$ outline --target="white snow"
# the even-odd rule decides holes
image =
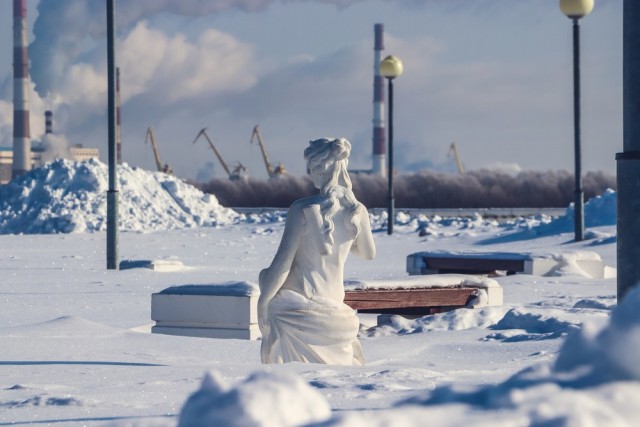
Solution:
[[[259,372],[251,375],[235,387],[229,389],[219,374],[205,374],[200,389],[190,396],[181,411],[178,427],[219,426],[242,426],[289,427],[304,425],[317,421],[326,421],[331,415],[331,407],[321,393],[297,376],[284,372]]]
[[[188,268],[163,273],[146,268],[106,271],[104,227],[106,168],[97,162],[71,163],[59,160],[0,189],[0,425],[129,426],[352,426],[636,426],[640,401],[640,289],[633,292],[617,307],[615,278],[593,279],[562,268],[550,277],[519,275],[494,278],[504,289],[504,306],[460,310],[414,319],[392,317],[389,323],[378,327],[373,315],[361,315],[361,340],[367,364],[362,367],[297,364],[261,366],[258,341],[191,338],[149,333],[151,294],[173,286],[225,283],[253,292],[259,271],[271,262],[282,233],[284,214],[238,215],[173,177],[120,167],[122,229],[138,232],[120,234],[121,259],[180,259]],[[486,251],[520,253],[544,252],[559,257],[578,251],[594,251],[611,269],[616,267],[615,227],[610,220],[610,207],[616,193],[609,192],[587,205],[588,241],[575,243],[570,229],[552,226],[569,220],[540,217],[500,222],[479,218],[431,218],[403,215],[392,237],[384,232],[385,215],[372,217],[378,254],[375,261],[348,260],[345,276],[367,282],[405,278],[406,255],[421,251]]]
[[[441,287],[462,287],[485,288],[491,288],[501,286],[494,280],[487,277],[458,274],[449,274],[445,275],[432,275],[401,277],[396,279],[374,280],[346,279],[344,283],[346,290],[399,289],[411,289]]]
[[[77,163],[69,160],[59,159],[33,170],[4,186],[0,187],[0,233],[29,234],[82,232],[106,231],[106,196],[109,179],[107,166],[95,159],[88,160]],[[174,177],[166,174],[135,169],[124,164],[117,167],[119,198],[119,228],[124,231],[151,231],[228,224],[237,216],[234,211],[221,207],[214,196],[206,194]]]

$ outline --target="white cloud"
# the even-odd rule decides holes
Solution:
[[[256,80],[253,63],[253,47],[215,29],[207,29],[194,41],[189,41],[182,33],[172,37],[159,30],[149,28],[147,22],[141,21],[120,43],[120,53],[118,58],[122,73],[123,95],[123,102],[141,94],[165,105],[181,100],[209,95],[213,92],[242,90],[254,84]]]

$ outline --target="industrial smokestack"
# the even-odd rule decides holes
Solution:
[[[373,144],[372,173],[377,175],[386,176],[386,152],[385,148],[386,142],[385,134],[384,113],[384,82],[383,77],[380,72],[380,63],[382,59],[382,52],[384,48],[383,39],[384,26],[380,23],[374,24],[374,34],[375,38],[374,47],[374,86],[373,109],[373,136],[372,140]]]
[[[14,29],[14,61],[13,65],[14,83],[13,103],[14,107],[13,126],[13,155],[12,178],[20,175],[31,169],[31,153],[29,107],[29,99],[28,95],[29,83],[27,31],[26,14],[26,0],[13,0]]]
[[[120,83],[120,69],[118,66],[116,69],[116,156],[117,164],[122,164],[122,151],[121,128],[121,106]]]
[[[46,111],[45,112],[45,134],[52,134],[53,130],[52,125],[53,115],[52,111],[48,110]]]

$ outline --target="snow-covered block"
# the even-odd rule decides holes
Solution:
[[[490,274],[497,272],[503,272],[507,274],[514,274],[518,273],[545,276],[574,275],[599,279],[605,277],[605,264],[597,253],[589,251],[582,251],[555,253],[519,253],[497,252],[460,252],[426,251],[411,254],[407,256],[406,270],[411,275],[423,275],[447,273]]]
[[[606,267],[599,254],[589,251],[577,251],[575,252],[566,252],[554,254],[546,254],[530,255],[531,259],[526,259],[524,263],[524,273],[533,275],[546,276],[575,275],[597,279],[601,279],[605,278],[605,269]]]
[[[152,333],[198,337],[219,338],[229,338],[255,340],[261,336],[259,331],[257,319],[257,302],[259,295],[259,289],[257,285],[249,282],[227,282],[218,284],[186,285],[170,287],[152,295],[151,319],[156,322],[152,329]]]
[[[180,271],[184,269],[184,265],[181,261],[173,259],[167,259],[163,260],[122,260],[119,265],[119,269],[121,270],[139,268],[145,268],[161,272],[171,272]]]

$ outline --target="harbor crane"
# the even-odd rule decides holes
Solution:
[[[452,142],[449,149],[447,156],[449,157],[452,155],[454,156],[459,174],[462,175],[464,174],[464,168],[457,150],[455,142]]]
[[[173,174],[173,171],[169,164],[167,163],[162,164],[160,157],[159,151],[157,146],[152,128],[148,127],[145,139],[145,143],[148,143],[150,141],[153,151],[156,163],[157,171],[162,172],[168,174]]]
[[[274,167],[272,163],[269,162],[261,135],[259,131],[259,125],[256,125],[253,129],[251,137],[250,143],[253,143],[256,138],[260,147],[263,159],[269,178],[277,178],[282,176],[286,174],[286,170],[283,164],[280,161],[277,166]]]
[[[203,136],[205,137],[210,147],[219,161],[223,168],[227,174],[230,180],[247,179],[247,169],[242,163],[238,162],[238,164],[232,171],[230,169],[213,143],[207,132],[207,128],[202,128],[199,132],[193,141],[194,145],[200,137]]]

